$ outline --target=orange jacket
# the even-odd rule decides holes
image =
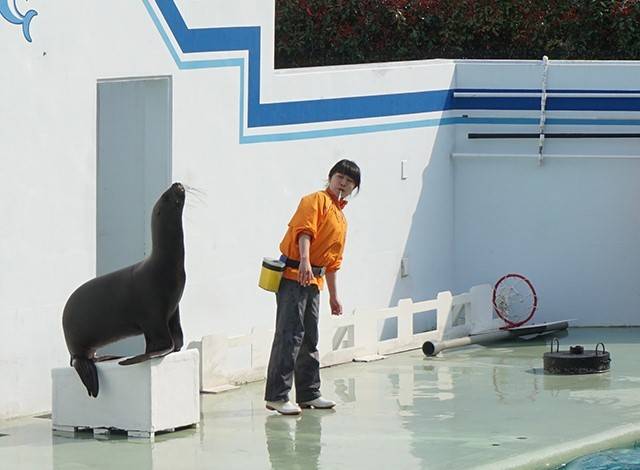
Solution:
[[[339,201],[327,189],[307,195],[302,198],[296,211],[289,222],[288,229],[280,245],[281,253],[290,258],[296,260],[300,259],[298,240],[301,234],[308,234],[311,238],[309,257],[312,266],[325,267],[327,272],[335,272],[340,268],[346,239],[347,224],[342,208],[346,205],[346,201]],[[298,269],[287,267],[282,275],[285,279],[298,280]],[[316,277],[311,282],[322,289],[324,281],[322,277]]]

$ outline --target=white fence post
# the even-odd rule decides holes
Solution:
[[[446,337],[447,331],[450,327],[450,315],[453,303],[453,297],[450,291],[439,292],[437,296],[437,330],[439,339]]]

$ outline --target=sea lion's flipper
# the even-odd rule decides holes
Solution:
[[[97,372],[97,368],[92,360],[84,357],[76,357],[72,359],[72,364],[86,388],[88,392],[89,396],[96,397],[98,396],[99,389],[99,385]]]
[[[139,363],[153,358],[160,357],[164,356],[174,351],[172,344],[171,347],[162,350],[149,352],[132,357],[119,362],[120,365],[130,365]]]
[[[183,334],[180,322],[179,307],[176,307],[175,312],[169,320],[168,326],[173,340],[174,346],[174,351],[178,351],[182,348],[183,344]]]
[[[124,356],[108,355],[104,355],[106,356],[98,356],[94,358],[94,362],[103,362],[113,360],[120,359]]]
[[[130,365],[142,362],[154,358],[164,356],[174,351],[174,343],[167,323],[159,323],[151,321],[145,324],[141,325],[141,329],[143,330],[146,344],[145,353],[124,360],[119,362],[120,365]]]

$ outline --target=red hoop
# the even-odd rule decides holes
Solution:
[[[537,308],[537,295],[533,286],[529,280],[521,274],[511,273],[500,278],[494,285],[492,299],[493,307],[496,313],[506,324],[506,328],[511,328],[523,325],[529,321],[533,316]],[[502,284],[511,279],[517,279],[523,282],[530,291],[531,297],[531,306],[526,308],[529,310],[519,318],[517,319],[509,317],[509,312],[505,311],[504,301],[498,305],[498,293]]]

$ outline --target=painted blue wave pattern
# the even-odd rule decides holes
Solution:
[[[30,25],[31,21],[38,13],[34,10],[28,10],[24,15],[19,12],[17,8],[14,0],[0,0],[0,15],[11,24],[22,26],[22,31],[25,38],[28,42],[33,42],[30,33]],[[10,8],[12,4],[13,8]]]
[[[261,39],[259,26],[245,27],[188,28],[174,0],[142,0],[178,67],[182,70],[215,67],[240,67],[241,99],[244,100],[244,83],[245,59],[195,60],[184,60],[180,58],[150,3],[154,1],[183,54],[230,51],[248,51],[247,125],[249,129],[265,127],[338,121],[346,122],[357,119],[387,117],[456,110],[504,110],[527,111],[540,109],[540,96],[522,97],[455,97],[454,92],[502,92],[539,93],[540,89],[451,89],[404,93],[271,103],[260,103],[260,69]],[[409,122],[381,124],[255,136],[243,136],[243,115],[244,103],[241,101],[241,142],[305,139],[311,138],[462,123],[469,124],[538,124],[538,119],[518,118],[490,118],[456,117],[416,120]],[[547,90],[582,94],[621,93],[637,93],[628,97],[595,96],[551,96],[546,99],[546,110],[591,111],[640,111],[640,100],[637,96],[638,91],[628,90]],[[554,119],[557,124],[569,124],[640,125],[640,120],[614,120],[572,119],[568,120]]]

